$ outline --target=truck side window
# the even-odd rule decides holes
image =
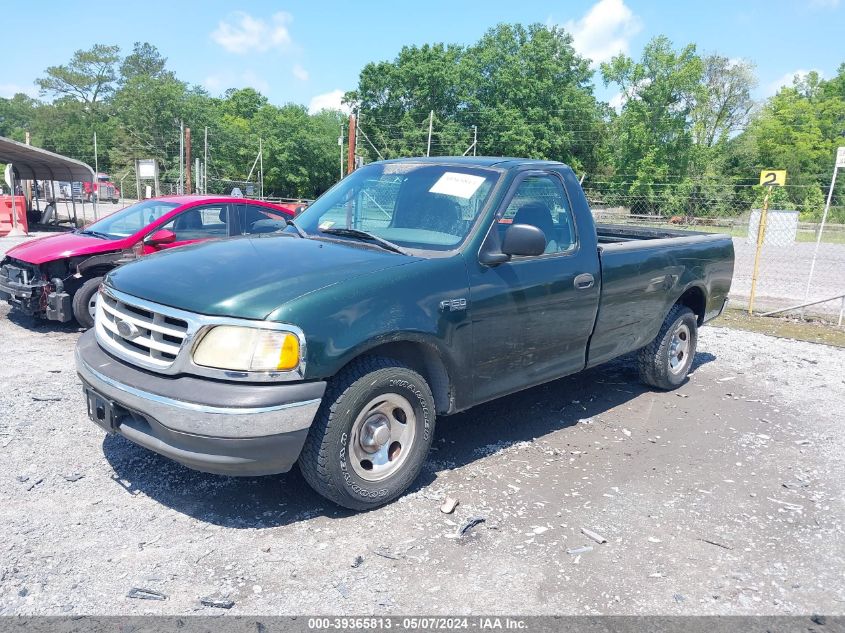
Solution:
[[[228,237],[229,204],[217,204],[191,208],[179,214],[170,222],[162,228],[173,231],[176,235],[176,242]]]
[[[574,249],[577,241],[572,215],[566,195],[560,182],[554,175],[529,175],[521,183],[499,222],[499,227],[502,232],[511,224],[518,223],[534,225],[541,229],[546,236],[547,245],[546,254],[568,252]]]

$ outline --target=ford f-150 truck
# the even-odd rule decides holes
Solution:
[[[733,271],[733,245],[729,236],[596,225],[573,170],[563,164],[535,160],[473,157],[399,160],[369,164],[343,179],[280,232],[197,245],[155,255],[110,271],[100,289],[95,328],[80,338],[75,355],[91,419],[106,430],[200,471],[233,475],[281,474],[297,463],[309,484],[328,499],[351,509],[368,509],[395,499],[416,479],[432,443],[436,418],[636,352],[643,381],[659,389],[671,389],[683,383],[695,356],[698,327],[720,314],[726,302]]]

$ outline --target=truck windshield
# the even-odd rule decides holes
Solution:
[[[153,199],[137,203],[116,212],[83,228],[80,232],[84,234],[89,234],[108,239],[118,239],[132,235],[136,233],[180,205],[176,203]]]
[[[357,170],[323,195],[297,218],[296,223],[310,235],[328,234],[354,236],[353,231],[343,232],[336,229],[351,229],[365,232],[404,248],[441,251],[454,249],[466,239],[499,176],[497,171],[472,167],[403,162],[371,164]]]

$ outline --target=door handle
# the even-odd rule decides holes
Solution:
[[[574,285],[576,289],[583,290],[591,288],[594,284],[595,280],[593,275],[589,273],[584,273],[577,275],[574,279]]]

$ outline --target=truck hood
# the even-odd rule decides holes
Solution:
[[[36,265],[69,257],[98,254],[115,250],[119,248],[115,242],[72,232],[67,232],[29,240],[10,249],[6,252],[7,256]]]
[[[255,319],[263,319],[287,302],[335,283],[407,263],[417,259],[358,245],[281,235],[258,237],[247,237],[190,245],[159,253],[117,268],[108,275],[107,284],[122,292],[157,303],[200,314]]]

